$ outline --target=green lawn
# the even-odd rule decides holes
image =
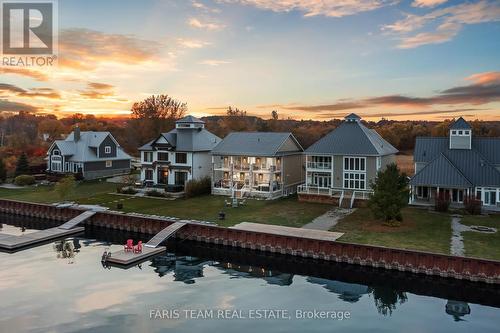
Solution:
[[[225,207],[224,202],[228,197],[214,196],[209,195],[188,199],[166,200],[151,198],[143,198],[111,194],[116,191],[117,184],[102,182],[84,182],[79,184],[74,192],[68,199],[83,204],[96,204],[115,209],[118,200],[123,203],[123,211],[178,217],[178,218],[211,221],[224,226],[230,226],[242,222],[250,222],[300,227],[332,208],[331,205],[323,204],[301,203],[294,197],[269,201],[261,200],[247,200],[245,206],[236,208]],[[52,187],[35,187],[23,189],[0,189],[0,198],[47,203],[60,201]],[[218,214],[221,209],[225,211],[227,218],[223,221],[218,221]]]
[[[471,225],[493,227],[499,230],[495,233],[490,234],[468,231],[462,233],[464,240],[465,251],[467,256],[484,258],[489,259],[500,260],[500,215],[483,216],[464,216],[461,222],[463,224],[471,226]]]
[[[431,212],[425,210],[414,208],[407,208],[403,209],[403,221],[399,227],[392,227],[384,225],[381,221],[375,219],[368,208],[359,208],[353,213],[345,217],[334,227],[330,230],[346,233],[338,241],[390,247],[425,251],[438,253],[449,254],[451,231],[451,219],[450,215]]]
[[[20,189],[10,189],[0,188],[0,198],[42,203],[53,203],[61,200],[55,191],[53,186],[41,186],[35,187],[31,186]],[[115,192],[118,184],[115,184],[103,181],[87,181],[78,183],[76,189],[68,196],[67,200],[76,201],[85,199],[97,195],[105,193]]]

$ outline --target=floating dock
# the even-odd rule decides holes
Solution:
[[[31,233],[25,234],[20,236],[16,236],[5,234],[0,234],[0,250],[5,250],[9,252],[14,252],[24,248],[40,244],[41,243],[50,241],[76,234],[84,231],[86,229],[83,227],[79,227],[67,230],[60,229],[59,227],[55,227]]]
[[[268,234],[283,236],[287,236],[305,238],[314,240],[329,241],[335,241],[345,233],[324,231],[320,230],[297,228],[274,225],[261,224],[257,223],[243,222],[229,228],[240,230],[256,232],[260,232]]]
[[[106,259],[106,263],[107,263],[113,266],[122,266],[129,267],[133,265],[139,264],[147,260],[151,257],[166,251],[166,247],[158,245],[173,235],[187,223],[181,222],[176,222],[169,225],[158,233],[146,243],[143,246],[141,252],[128,251],[122,250],[112,253],[110,257]]]
[[[25,248],[34,246],[43,243],[73,235],[84,231],[85,227],[74,227],[93,216],[97,212],[91,211],[86,211],[60,226],[18,236],[5,234],[0,234],[0,250],[11,252],[15,252]]]

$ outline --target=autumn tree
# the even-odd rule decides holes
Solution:
[[[127,128],[131,137],[135,140],[137,144],[143,144],[152,139],[160,133],[170,130],[174,127],[175,121],[184,116],[187,111],[187,104],[176,100],[168,95],[153,95],[140,102],[134,103],[131,109],[131,118],[127,124]]]
[[[20,156],[17,161],[15,172],[15,176],[18,177],[16,176],[22,175],[29,174],[29,164],[28,160],[27,155],[23,152]]]

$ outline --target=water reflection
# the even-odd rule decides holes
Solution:
[[[401,325],[411,325],[425,331],[465,331],[472,328],[485,330],[492,329],[498,325],[498,310],[487,306],[500,307],[500,289],[489,285],[322,261],[231,248],[187,241],[166,243],[169,252],[153,258],[140,266],[125,270],[117,268],[103,269],[100,263],[103,250],[118,251],[128,238],[147,240],[150,236],[88,227],[84,237],[74,237],[13,254],[0,254],[0,294],[5,301],[0,306],[0,332],[35,331],[31,327],[44,327],[40,331],[78,331],[85,326],[90,331],[122,332],[137,331],[161,331],[173,325],[175,331],[191,332],[201,330],[254,332],[260,330],[269,331],[268,326],[263,328],[254,322],[246,329],[231,322],[151,322],[147,316],[149,308],[201,308],[220,307],[232,309],[254,307],[293,309],[299,307],[342,310],[347,308],[355,318],[352,322],[335,324],[340,331],[350,329],[365,331],[370,329],[399,332]],[[309,321],[304,324],[278,322],[273,329],[294,332],[333,330],[330,322]],[[18,308],[36,319],[36,323],[24,322]],[[123,326],[123,316],[135,319]],[[416,318],[415,313],[427,319]]]
[[[451,315],[454,319],[454,321],[459,321],[464,320],[461,318],[471,313],[471,310],[469,304],[465,302],[456,301],[452,300],[448,300],[445,307],[446,311],[447,314]]]

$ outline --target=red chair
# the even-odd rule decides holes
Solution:
[[[138,243],[134,248],[134,253],[142,253],[142,241],[138,241]]]
[[[126,252],[130,251],[134,251],[133,239],[132,241],[132,239],[128,239],[126,244],[124,246],[124,251]]]

